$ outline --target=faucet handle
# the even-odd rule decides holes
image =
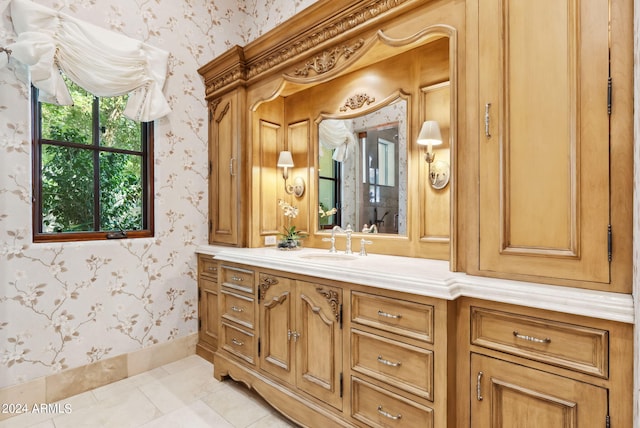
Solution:
[[[325,242],[331,242],[331,247],[329,250],[330,253],[336,253],[337,251],[335,247],[335,237],[333,236],[330,238],[326,237],[322,238],[322,241]]]
[[[371,244],[374,242],[370,240],[365,240],[363,237],[360,242],[360,256],[367,256],[366,246],[367,244]]]

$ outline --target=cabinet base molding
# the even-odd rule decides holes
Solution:
[[[215,349],[214,349],[206,344],[201,342],[199,342],[196,346],[196,354],[206,360],[212,363],[214,362],[214,357]]]
[[[228,378],[241,383],[254,390],[274,408],[295,423],[303,427],[316,427],[320,426],[333,427],[351,427],[355,426],[333,413],[300,395],[292,391],[269,378],[222,354],[216,353],[214,357],[214,377],[219,381],[223,381]]]

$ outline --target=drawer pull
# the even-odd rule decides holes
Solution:
[[[377,410],[378,413],[390,419],[394,420],[398,420],[402,418],[402,415],[400,414],[396,415],[392,415],[392,414],[386,411],[384,411],[382,405],[378,405]]]
[[[209,267],[208,270],[211,271],[215,271],[213,272],[217,271],[217,268],[215,267]]]
[[[532,342],[537,343],[547,344],[551,342],[551,338],[546,338],[542,339],[531,336],[523,335],[518,333],[520,332],[517,331],[513,331],[513,334],[516,338]]]
[[[242,282],[244,279],[241,277],[235,276],[235,275],[230,278],[234,281]]]
[[[388,366],[395,367],[399,367],[401,364],[401,362],[392,362],[383,358],[380,354],[377,358],[377,360],[378,362]]]
[[[235,312],[243,312],[244,310],[244,308],[240,307],[238,307],[234,305],[234,306],[231,307],[231,310]]]
[[[380,316],[394,319],[398,319],[402,318],[402,315],[396,315],[390,314],[381,310],[378,310],[378,316]]]
[[[240,341],[235,338],[231,338],[233,339],[231,340],[234,345],[239,346],[243,346],[244,344],[244,342]]]

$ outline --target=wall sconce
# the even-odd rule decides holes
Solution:
[[[449,163],[442,161],[435,161],[435,153],[433,153],[433,146],[440,145],[443,143],[439,126],[436,121],[425,121],[422,126],[417,141],[418,145],[428,146],[427,147],[425,155],[425,159],[429,166],[429,177],[432,188],[440,189],[445,188],[449,181],[450,171]]]
[[[299,199],[304,194],[305,188],[305,183],[303,178],[299,176],[295,177],[293,185],[287,185],[288,175],[288,169],[294,166],[291,152],[287,151],[281,151],[278,158],[277,167],[283,167],[283,178],[285,182],[285,192],[288,194],[292,194]]]

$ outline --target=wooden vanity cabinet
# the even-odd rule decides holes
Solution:
[[[632,49],[630,0],[616,0],[612,2],[560,0],[536,1],[478,0],[468,7],[472,16],[477,16],[477,32],[472,43],[478,45],[478,104],[476,109],[479,156],[479,274],[564,284],[584,288],[629,292],[631,281],[630,240],[625,238],[631,233],[630,205],[632,142],[632,106],[630,102],[632,65],[629,59]]]
[[[216,350],[218,345],[218,264],[214,257],[201,254],[197,258],[198,272],[198,334],[199,340],[196,347],[197,354],[211,362],[213,361],[213,354]]]
[[[351,417],[367,426],[424,427],[447,426],[445,406],[435,411],[435,397],[446,394],[446,387],[442,384],[435,388],[435,359],[439,358],[439,363],[447,361],[446,348],[442,346],[435,352],[434,339],[435,330],[446,337],[447,325],[440,325],[436,329],[435,320],[436,309],[433,304],[418,302],[419,298],[410,299],[405,295],[380,293],[373,290],[359,291],[354,289],[351,294],[351,340],[350,344],[351,364]],[[446,404],[446,398],[439,401]]]
[[[246,384],[260,393],[269,403],[296,422],[304,426],[348,426],[447,427],[454,419],[447,410],[447,404],[454,390],[454,368],[447,357],[450,347],[447,331],[449,319],[447,302],[429,298],[238,264],[221,262],[219,270],[219,304],[220,344],[214,356],[214,375],[219,381],[228,376]]]
[[[260,272],[259,286],[260,338],[260,369],[274,376],[317,399],[338,409],[342,410],[342,380],[343,376],[342,359],[343,353],[342,324],[342,289],[312,282],[297,280]]]
[[[465,298],[460,305],[460,326],[469,325],[468,351],[459,372],[469,379],[468,392],[471,405],[469,419],[473,428],[505,426],[527,428],[545,426],[562,427],[629,426],[632,419],[632,407],[629,399],[632,395],[632,378],[629,374],[632,349],[632,326],[620,323]]]

